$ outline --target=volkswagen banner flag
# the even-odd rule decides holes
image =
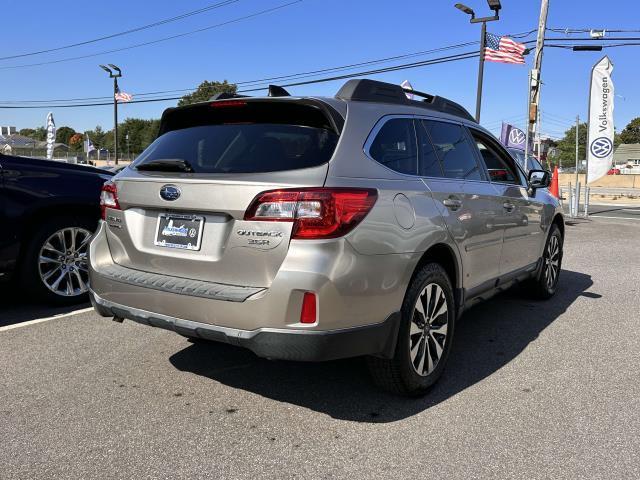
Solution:
[[[519,149],[524,151],[526,142],[526,133],[522,130],[512,125],[503,122],[502,125],[500,140],[502,144],[509,148],[514,148]]]
[[[55,123],[53,117],[53,115],[50,111],[47,116],[46,125],[47,123],[47,129],[46,144],[47,146],[46,155],[49,160],[53,158],[54,145],[56,137],[56,130]]]
[[[612,164],[613,155],[614,127],[613,113],[614,105],[614,87],[611,77],[613,66],[609,58],[606,56],[593,67],[591,79],[589,113],[589,126],[588,130],[589,146],[587,153],[588,170],[586,183],[591,183],[606,175]]]

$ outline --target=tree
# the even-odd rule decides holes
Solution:
[[[70,127],[66,126],[62,126],[57,129],[56,134],[56,142],[65,144],[69,145],[70,140],[76,133],[74,129]]]
[[[220,93],[227,93],[234,94],[237,90],[237,85],[231,84],[226,80],[222,82],[213,81],[211,82],[206,80],[200,84],[195,91],[182,97],[178,102],[178,106],[182,106],[209,100],[214,95]]]
[[[94,130],[86,131],[85,134],[88,135],[91,141],[96,148],[107,148],[105,142],[107,135],[103,130],[101,126],[98,124]]]
[[[575,146],[576,140],[575,131],[575,127],[571,127],[570,129],[566,130],[563,138],[558,142],[556,151],[557,153],[555,159],[558,164],[566,166],[571,165],[575,165]],[[578,140],[579,146],[579,160],[583,160],[586,159],[586,146],[588,133],[587,128],[587,123],[581,123],[579,126]]]
[[[640,116],[632,120],[623,130],[619,135],[620,144],[621,143],[629,144],[634,143],[640,143]]]
[[[30,138],[32,138],[39,141],[45,141],[47,136],[47,129],[41,126],[36,128],[32,137]]]
[[[82,150],[83,144],[83,140],[84,138],[82,134],[78,133],[74,133],[68,140],[68,144],[74,151],[78,151]]]
[[[25,128],[20,130],[19,129],[19,134],[23,136],[31,138],[35,138],[36,130],[34,129],[29,128]]]

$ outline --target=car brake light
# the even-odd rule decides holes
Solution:
[[[317,322],[317,307],[316,294],[311,292],[304,292],[303,300],[300,317],[300,323],[311,324]]]
[[[106,182],[102,187],[101,191],[100,200],[101,217],[104,221],[106,218],[106,208],[108,208],[120,210],[121,208],[119,204],[117,193],[117,188],[114,182]]]
[[[211,108],[212,107],[218,108],[231,107],[239,107],[246,106],[247,102],[246,101],[236,100],[231,100],[225,101],[219,100],[221,101],[217,101],[210,103]]]
[[[372,208],[377,198],[377,192],[373,189],[347,188],[319,188],[286,189],[262,192],[255,198],[246,212],[244,219],[248,221],[276,221],[293,222],[292,239],[316,239],[335,238],[345,235],[361,222]]]

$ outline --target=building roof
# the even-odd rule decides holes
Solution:
[[[620,144],[615,151],[613,159],[615,164],[624,164],[633,159],[640,159],[640,142],[635,144]]]
[[[36,144],[35,140],[25,136],[17,134],[13,134],[11,135],[0,135],[0,145],[4,145],[8,144],[13,147],[27,147],[31,146],[32,147]]]

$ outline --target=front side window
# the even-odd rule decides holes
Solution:
[[[418,160],[417,155],[415,132],[412,119],[408,118],[394,118],[389,120],[381,127],[369,148],[369,155],[379,163],[399,173],[416,175],[418,170],[417,165]]]
[[[483,180],[482,175],[478,166],[473,148],[464,129],[461,125],[443,122],[428,120],[424,120],[423,123],[429,135],[441,161],[444,177],[466,180]]]
[[[472,132],[475,141],[480,154],[487,169],[490,180],[497,183],[516,184],[520,184],[520,177],[516,166],[509,156],[501,153],[496,145],[488,139],[476,132]]]

